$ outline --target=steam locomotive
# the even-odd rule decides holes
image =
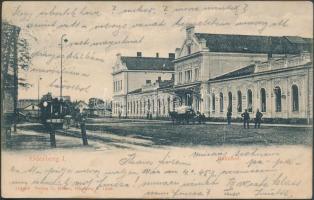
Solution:
[[[53,99],[46,99],[41,101],[39,106],[41,110],[41,117],[40,115],[41,123],[43,124],[47,127],[58,129],[62,128],[63,127],[64,119],[66,115],[70,114],[70,112],[69,105],[61,99],[60,101],[57,97]]]

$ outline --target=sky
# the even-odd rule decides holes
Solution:
[[[87,100],[93,97],[104,99],[111,99],[113,86],[111,72],[116,60],[116,54],[120,52],[122,56],[136,56],[136,52],[142,52],[142,56],[154,57],[158,51],[160,57],[167,57],[168,53],[172,53],[183,44],[185,37],[185,26],[190,23],[195,25],[195,32],[229,34],[292,36],[313,37],[313,5],[310,1],[291,2],[275,2],[245,2],[241,1],[229,2],[201,2],[193,1],[175,2],[177,1],[163,2],[156,1],[148,2],[137,1],[127,2],[110,1],[106,2],[65,2],[37,2],[5,1],[2,7],[2,19],[21,28],[20,37],[28,41],[32,58],[29,68],[25,71],[19,70],[19,76],[24,78],[32,85],[29,89],[19,88],[19,99],[31,98],[36,99],[38,94],[38,81],[40,96],[50,91],[55,96],[59,95],[61,59],[61,37],[65,34],[63,42],[63,95],[71,96],[72,100]]]

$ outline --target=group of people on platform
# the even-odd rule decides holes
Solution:
[[[248,128],[249,130],[250,115],[247,109],[245,109],[245,112],[241,114],[241,116],[243,119],[243,126],[244,128]],[[255,122],[255,126],[253,127],[257,128],[260,128],[263,115],[259,110],[260,109],[257,109],[254,121]],[[231,109],[228,109],[227,114],[227,120],[228,126],[231,126],[231,119],[232,113]]]

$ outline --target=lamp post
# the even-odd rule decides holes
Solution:
[[[60,101],[62,98],[62,87],[63,83],[62,81],[63,67],[62,63],[63,59],[63,52],[62,54],[63,46],[63,42],[67,43],[65,42],[69,41],[65,38],[63,38],[67,35],[65,34],[64,33],[61,37],[60,46],[61,44],[61,55],[60,57],[61,61],[60,65],[61,64],[60,79]]]
[[[42,79],[40,76],[38,79],[38,107],[37,105],[38,113],[38,120],[40,115],[40,110],[38,109],[39,107],[38,108],[40,101],[40,80],[42,80]]]

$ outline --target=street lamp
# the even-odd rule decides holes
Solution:
[[[63,67],[62,63],[63,59],[63,55],[62,51],[63,47],[63,42],[65,42],[65,43],[69,41],[65,38],[63,38],[67,35],[65,34],[64,33],[61,37],[61,43],[60,41],[61,49],[61,66],[60,81],[60,101],[62,98],[62,83],[63,85],[62,79]]]
[[[38,79],[38,107],[37,105],[38,113],[38,120],[39,118],[40,112],[39,108],[40,100],[40,80],[42,80],[42,79],[40,76]]]

